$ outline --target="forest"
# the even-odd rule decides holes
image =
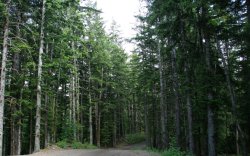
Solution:
[[[94,1],[66,0],[0,0],[0,65],[1,69],[0,90],[0,156],[28,154],[37,152],[52,145],[66,143],[77,143],[98,148],[107,148],[114,147],[124,141],[127,136],[143,135],[148,149],[159,151],[166,156],[174,156],[195,155],[199,156],[236,155],[248,156],[250,152],[250,22],[250,0],[142,0],[146,5],[146,14],[136,16],[139,24],[135,26],[138,34],[129,40],[135,43],[136,47],[131,54],[126,53],[123,47],[124,39],[120,37],[119,27],[114,21],[107,32],[101,15],[103,10],[98,10]]]

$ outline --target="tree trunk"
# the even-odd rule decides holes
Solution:
[[[214,113],[212,109],[211,104],[208,104],[207,107],[207,111],[208,127],[208,156],[216,156],[215,148],[214,133]],[[213,98],[211,93],[208,93],[208,99],[211,101]]]
[[[21,139],[22,137],[21,138],[22,134],[22,117],[23,116],[19,117],[18,122],[18,131],[17,146],[17,155],[21,155],[22,145]],[[20,94],[20,100],[24,99],[23,98],[23,89],[21,89]],[[19,110],[21,113],[22,109],[22,106],[20,102],[19,106]]]
[[[45,95],[45,115],[44,113],[45,117],[45,119],[44,123],[45,121],[44,126],[44,140],[45,138],[44,143],[45,148],[48,147],[49,144],[48,139],[48,101],[49,101],[47,93]]]
[[[44,28],[45,14],[45,10],[46,0],[43,0],[42,9],[41,29],[40,36],[40,45],[39,52],[38,69],[38,73],[37,90],[37,95],[36,112],[36,117],[35,134],[35,141],[34,152],[36,152],[40,151],[40,129],[41,111],[41,96],[42,92],[41,90],[42,72],[42,58],[44,43]]]
[[[16,140],[17,144],[16,155],[20,155],[21,153],[21,146],[22,146],[21,142],[21,138],[22,132],[21,134],[22,130],[22,115],[19,115],[17,123],[17,136]],[[18,108],[21,113],[22,111],[22,107],[21,102],[19,102],[19,106]],[[20,100],[22,100],[23,93],[23,89],[21,89],[20,94]],[[20,63],[19,66],[20,68]]]
[[[53,120],[52,133],[52,143],[56,143],[57,140],[56,139],[57,126],[57,122],[56,124],[57,120],[57,114],[56,116],[57,112],[57,108],[56,110],[57,106],[56,98],[57,97],[53,96],[52,101],[52,116]]]
[[[230,74],[229,65],[225,57],[224,56],[223,52],[221,48],[220,41],[217,39],[216,38],[217,46],[218,53],[222,60],[223,68],[226,77],[227,87],[229,93],[231,104],[232,112],[233,116],[235,119],[235,127],[236,145],[236,149],[237,155],[240,155],[240,148],[239,141],[241,141],[242,145],[245,146],[245,138],[238,121],[237,116],[237,109],[236,111],[237,105],[236,97],[235,93],[234,88],[231,82],[230,78]],[[227,50],[229,48],[225,47],[226,52]],[[244,148],[246,147],[243,147],[242,151],[244,152]],[[226,46],[226,44],[224,45]],[[247,153],[246,151],[245,153]]]
[[[8,50],[8,46],[9,28],[9,18],[10,4],[11,0],[7,0],[6,7],[6,13],[7,11],[6,18],[6,22],[4,28],[3,45],[2,59],[1,74],[0,97],[0,156],[2,156],[3,152],[3,132],[4,108],[5,96],[4,98],[5,92],[5,86],[6,70],[6,66]]]
[[[89,75],[88,82],[88,92],[89,106],[90,104],[89,111],[89,137],[90,141],[89,139],[91,146],[93,143],[93,130],[92,115],[92,107],[91,92],[91,74],[92,76],[91,71],[91,64],[89,59],[88,68]]]
[[[31,154],[33,149],[32,150],[33,145],[32,147],[33,143],[32,144],[33,136],[33,110],[30,110],[30,117],[29,132],[29,154]]]
[[[190,86],[187,87],[189,88],[186,91],[186,100],[187,110],[188,126],[188,135],[189,151],[190,151],[193,156],[194,154],[194,146],[193,129],[193,123],[192,106],[190,94],[191,90],[190,91]],[[189,67],[189,63],[186,62],[185,65],[186,81],[187,84],[190,85],[191,84],[190,79],[189,71],[190,71]]]
[[[95,114],[96,130],[96,142],[98,147],[100,147],[100,121],[101,123],[100,118],[100,113],[99,106],[102,99],[102,92],[101,90],[99,93],[99,100],[100,101],[96,102],[95,109]],[[101,81],[100,88],[102,91],[103,84],[103,76],[104,76],[103,74],[104,70],[102,66],[101,73]]]
[[[151,147],[150,140],[149,130],[148,119],[148,111],[147,96],[145,92],[144,95],[144,122],[145,126],[146,140],[146,145],[149,147]]]
[[[165,112],[166,107],[165,92],[164,77],[163,70],[164,72],[163,66],[163,62],[161,54],[161,48],[160,41],[158,41],[158,56],[159,66],[160,82],[160,99],[161,115],[161,132],[162,138],[161,136],[162,147],[163,149],[167,147],[168,145],[168,141],[166,127],[167,124],[166,111]]]
[[[78,72],[76,72],[76,114],[77,124],[78,124],[82,123],[80,121],[80,88],[79,79]],[[79,142],[80,140],[81,129],[76,125],[77,127],[76,126],[77,133],[77,137],[76,137]]]
[[[11,109],[10,107],[11,111],[11,117],[10,124],[11,122],[10,127],[10,132],[11,136],[10,140],[11,144],[10,142],[11,147],[9,148],[11,148],[10,153],[10,155],[14,155],[16,147],[15,140],[16,136],[17,138],[15,131],[16,126],[15,123],[15,117],[14,113],[16,112],[16,104],[14,102],[12,103],[11,104]],[[14,100],[10,100],[12,101]]]
[[[208,130],[207,128],[208,136],[208,156],[216,156],[215,143],[214,136],[215,132],[214,125],[214,111],[212,106],[211,103],[213,100],[213,96],[212,91],[211,84],[208,83],[207,94],[208,101],[207,108],[207,122]],[[211,63],[212,62],[211,59],[210,42],[210,40],[209,35],[203,32],[205,43],[205,53],[206,67],[208,75],[209,76],[213,77],[213,71]]]
[[[179,88],[179,84],[178,79],[176,65],[177,67],[176,60],[176,52],[175,47],[171,52],[171,58],[172,70],[172,74],[173,88],[175,99],[175,118],[176,134],[176,143],[179,148],[180,146],[180,134],[181,136],[180,129],[180,101]]]
[[[113,147],[116,145],[117,141],[117,127],[116,122],[117,124],[117,119],[116,110],[114,110],[113,115],[114,115],[114,119],[112,120],[114,120],[113,127]]]
[[[17,116],[15,115],[16,111],[21,111],[20,97],[20,93],[21,91],[19,82],[16,81],[20,75],[20,53],[21,52],[17,51],[14,53],[13,60],[13,66],[12,70],[13,74],[13,79],[11,80],[12,84],[11,89],[14,90],[15,90],[12,95],[13,99],[15,99],[15,101],[11,106],[11,151],[11,155],[20,155],[20,147],[21,145],[20,136],[19,136],[21,132],[21,116],[19,115]],[[21,37],[20,27],[21,21],[21,14],[19,10],[17,10],[17,15],[18,20],[16,28],[17,35],[17,39],[20,39]]]
[[[74,58],[73,63],[74,63],[74,67],[72,75],[72,79],[71,83],[72,89],[71,87],[72,97],[72,112],[73,128],[73,132],[74,140],[76,140],[76,73],[77,75],[76,71],[77,72],[75,51],[74,46],[75,46],[73,40],[72,43],[72,48],[74,55],[73,53],[74,57],[73,55]]]

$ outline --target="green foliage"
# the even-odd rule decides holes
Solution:
[[[66,149],[64,148],[68,148],[68,144],[66,140],[63,140],[58,142],[57,141],[56,145],[61,148]]]
[[[70,148],[75,149],[95,149],[98,148],[94,145],[89,144],[87,143],[83,143],[76,141],[70,142],[72,143],[65,141],[67,140],[64,140],[57,142],[56,145],[61,148],[66,149]]]
[[[94,149],[98,148],[94,145],[89,144],[87,143],[83,143],[83,144],[79,142],[73,142],[71,146],[73,149]]]
[[[63,131],[61,135],[61,140],[64,140],[68,142],[72,142],[72,138],[75,136],[73,136],[74,134],[74,127],[77,125],[75,125],[67,119],[66,122],[63,127]]]
[[[166,150],[161,153],[161,156],[186,156],[189,155],[185,153],[187,152],[185,152],[180,151],[180,149],[174,147],[170,147],[170,148]]]
[[[241,152],[244,143],[249,144],[250,120],[249,106],[250,89],[249,59],[250,39],[250,25],[246,15],[250,12],[244,1],[223,1],[206,0],[196,1],[184,0],[180,1],[168,0],[153,0],[147,1],[148,12],[143,17],[139,17],[141,24],[137,27],[138,33],[136,40],[137,48],[128,61],[128,56],[123,50],[118,28],[114,22],[109,35],[105,30],[104,23],[95,4],[90,1],[84,6],[79,6],[79,1],[57,0],[47,0],[46,5],[45,28],[42,78],[41,139],[45,139],[45,133],[54,140],[62,140],[56,143],[60,148],[97,148],[84,142],[89,141],[89,127],[88,118],[92,115],[93,133],[93,138],[96,139],[96,114],[100,114],[100,126],[101,146],[113,146],[123,138],[129,144],[138,143],[144,141],[146,137],[151,147],[161,149],[161,142],[160,91],[159,60],[162,60],[166,103],[166,116],[168,123],[166,130],[170,138],[176,135],[175,126],[175,102],[176,96],[173,91],[179,90],[181,125],[180,125],[182,140],[188,139],[187,132],[188,128],[186,98],[189,94],[193,114],[192,127],[195,146],[201,140],[200,151],[207,152],[207,106],[211,104],[214,114],[214,122],[217,152],[222,153],[234,153],[236,136],[235,131],[235,124],[237,120],[243,133],[239,135]],[[10,155],[12,140],[10,139],[14,130],[18,129],[18,125],[22,125],[22,154],[29,153],[30,141],[34,136],[36,98],[38,53],[40,37],[41,7],[41,1],[30,1],[21,0],[10,2],[10,21],[6,83],[4,120],[4,141],[5,155]],[[231,105],[225,74],[225,68],[218,53],[218,48],[223,51],[229,71],[229,76],[237,104],[236,108],[237,116],[232,111]],[[161,154],[166,155],[188,155],[175,147],[181,147],[185,144],[178,145],[172,138],[170,148]],[[6,11],[6,1],[1,0],[0,5],[0,29],[3,33]],[[173,74],[171,55],[171,50],[176,50],[176,78]],[[207,47],[211,58],[211,73],[206,70],[206,51]],[[208,100],[207,93],[211,88],[213,95],[213,100]],[[158,57],[157,44],[159,39],[161,55]],[[172,87],[174,77],[178,83],[177,88]],[[148,134],[135,133],[144,130]],[[15,62],[20,69],[14,69]],[[91,114],[89,114],[90,105],[93,109]],[[1,36],[0,48],[3,48]],[[74,97],[75,108],[72,106]],[[45,132],[44,128],[45,122],[47,127]],[[186,70],[186,64],[190,68]],[[19,22],[19,12],[21,17]],[[209,45],[204,44],[209,41]]]
[[[134,134],[129,134],[125,136],[125,142],[129,144],[141,143],[141,142],[145,141],[145,133],[136,133]]]
[[[162,156],[192,156],[192,154],[187,153],[189,152],[182,151],[178,148],[171,146],[169,146],[171,147],[167,149],[162,151],[163,150],[161,150],[154,148],[149,148],[148,151],[151,152],[160,154]]]

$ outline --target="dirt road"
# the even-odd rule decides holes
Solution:
[[[158,155],[144,150],[146,147],[145,143],[141,143],[137,144],[124,146],[120,146],[116,148],[108,149],[101,149],[83,150],[75,150],[71,149],[69,150],[57,149],[41,150],[43,151],[30,155],[26,155],[29,156],[160,156]]]
[[[159,156],[156,154],[145,151],[139,150],[129,150],[111,149],[98,149],[94,150],[52,150],[42,151],[28,156]]]

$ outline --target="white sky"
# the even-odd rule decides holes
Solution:
[[[102,10],[101,16],[103,17],[107,30],[109,30],[111,24],[113,20],[121,27],[119,29],[121,32],[120,36],[125,39],[129,39],[135,36],[136,32],[132,29],[136,27],[136,19],[134,16],[139,14],[140,12],[140,8],[142,8],[142,2],[139,1],[141,0],[96,0],[97,2],[97,8]],[[123,47],[128,54],[133,50],[134,46],[133,44],[129,43],[124,43]]]

